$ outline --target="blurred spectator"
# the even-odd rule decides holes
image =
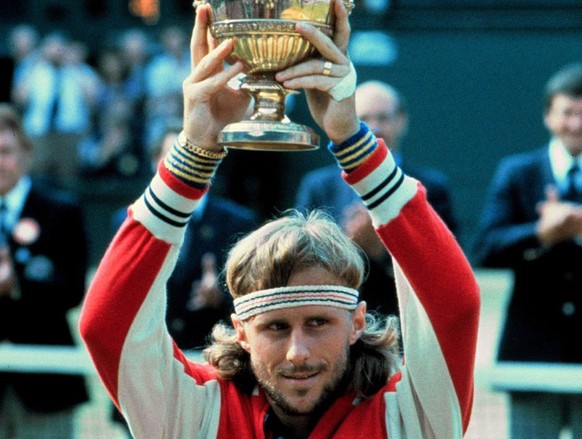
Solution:
[[[145,71],[151,55],[151,44],[146,33],[139,29],[129,29],[122,34],[117,45],[123,58],[128,65],[129,69],[128,79],[132,89],[137,91],[140,100],[145,97],[146,89],[146,75]]]
[[[14,91],[14,101],[24,110],[24,126],[27,133],[33,138],[36,150],[35,157],[31,172],[35,175],[60,184],[68,184],[73,183],[78,174],[77,147],[81,138],[91,129],[92,111],[96,99],[97,85],[94,75],[88,73],[90,69],[83,60],[78,58],[78,52],[71,57],[69,41],[61,34],[53,33],[44,38],[41,47],[41,57]]]
[[[378,81],[370,81],[359,85],[356,91],[356,110],[361,121],[366,122],[378,138],[383,139],[391,150],[397,163],[407,175],[417,179],[426,187],[428,200],[453,233],[457,233],[457,222],[453,212],[450,184],[447,177],[438,170],[422,167],[412,163],[405,159],[401,147],[401,142],[408,129],[408,113],[404,99],[398,91],[389,85]],[[296,207],[311,210],[315,208],[323,208],[331,214],[340,225],[344,220],[345,208],[358,201],[356,193],[342,182],[338,168],[336,164],[317,169],[306,174],[299,186],[296,199]]]
[[[120,51],[116,49],[105,49],[97,56],[97,70],[100,80],[96,101],[94,123],[91,131],[79,144],[79,155],[82,174],[86,176],[120,176],[127,177],[137,175],[140,170],[140,164],[143,154],[139,131],[141,127],[140,118],[140,91],[133,82],[129,81],[129,67]]]
[[[78,69],[80,73],[86,77],[91,86],[95,88],[98,83],[98,76],[94,69],[88,64],[89,49],[85,43],[77,40],[73,40],[69,42],[64,55],[65,64]]]
[[[491,183],[474,245],[475,261],[482,266],[507,268],[513,271],[514,282],[499,346],[498,361],[507,361],[582,364],[582,345],[579,340],[582,329],[582,177],[580,170],[582,166],[582,62],[560,70],[548,81],[545,91],[544,123],[552,138],[543,147],[504,158],[500,163]],[[582,438],[582,395],[519,391],[510,393],[510,430],[512,439],[557,439],[563,427],[569,426],[575,439]]]
[[[132,128],[133,114],[123,101],[115,101],[108,110],[103,112],[99,124],[99,128],[93,131],[91,136],[88,136],[81,141],[79,147],[79,156],[81,163],[81,174],[86,177],[134,177],[140,172],[140,161],[141,149],[135,139]]]
[[[0,343],[35,345],[73,345],[74,341],[67,317],[68,311],[79,304],[84,295],[87,264],[87,246],[81,210],[78,204],[68,195],[35,185],[27,174],[33,154],[32,144],[22,129],[18,114],[9,104],[0,104]],[[74,437],[74,408],[88,400],[84,377],[58,374],[0,373],[0,439],[65,439]]]
[[[152,46],[149,38],[145,31],[138,29],[129,29],[122,34],[117,46],[120,51],[123,58],[128,65],[129,70],[127,82],[129,82],[131,89],[135,91],[137,99],[135,109],[135,118],[132,124],[136,140],[139,144],[143,153],[146,149],[145,124],[145,105],[147,89],[146,88],[146,68],[150,60],[152,52]],[[147,161],[147,155],[143,155],[142,160]]]
[[[97,96],[97,116],[105,112],[118,101],[123,101],[131,113],[135,114],[141,98],[143,90],[140,89],[139,85],[130,80],[130,66],[125,58],[124,53],[117,49],[105,49],[98,54],[97,59],[97,69],[101,82]]]
[[[182,116],[182,83],[190,73],[191,67],[187,35],[178,26],[169,26],[163,30],[160,36],[161,52],[153,56],[146,69],[146,90],[145,125],[146,129],[145,138],[146,145],[150,145],[155,141],[160,138],[168,121]]]
[[[38,59],[39,58],[38,47],[39,36],[36,28],[28,24],[22,24],[13,28],[9,37],[9,50],[13,60],[14,68],[12,78],[12,90],[16,89]]]

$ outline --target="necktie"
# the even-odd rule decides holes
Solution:
[[[53,100],[51,104],[49,116],[50,118],[50,129],[56,132],[57,126],[57,120],[59,111],[61,96],[61,90],[62,74],[61,67],[57,66],[54,69],[54,95]]]
[[[566,180],[567,184],[566,187],[566,191],[564,195],[564,199],[569,201],[576,202],[580,202],[581,193],[578,189],[577,184],[577,179],[579,178],[580,170],[576,162],[570,169],[567,174]]]
[[[6,225],[7,219],[7,207],[5,199],[1,198],[0,201],[0,245],[7,245],[8,241],[8,236],[7,223]]]

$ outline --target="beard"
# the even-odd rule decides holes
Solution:
[[[349,363],[350,352],[349,347],[347,347],[342,358],[338,358],[338,361],[334,362],[330,380],[324,386],[318,398],[309,409],[302,410],[294,406],[282,391],[279,390],[276,385],[267,378],[268,374],[265,368],[262,364],[252,363],[252,368],[259,385],[265,392],[269,400],[279,408],[285,415],[299,417],[316,415],[324,412],[347,387],[351,377]],[[297,373],[325,372],[329,369],[327,365],[314,365],[309,363],[299,366],[287,366],[276,370],[276,375],[289,375]],[[309,391],[309,389],[299,389],[295,391],[295,395],[301,397],[305,396]]]

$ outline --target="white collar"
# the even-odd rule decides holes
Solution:
[[[3,198],[6,202],[8,213],[6,220],[6,223],[9,228],[13,227],[20,215],[27,197],[30,191],[32,184],[30,177],[26,175],[22,177],[18,182]]]
[[[549,146],[549,157],[552,170],[554,176],[559,185],[565,184],[567,173],[576,161],[581,170],[582,168],[582,154],[575,158],[570,154],[563,144],[558,138],[555,137],[551,139]]]

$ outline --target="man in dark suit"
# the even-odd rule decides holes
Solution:
[[[476,262],[486,267],[499,267],[512,269],[514,276],[514,283],[499,347],[498,360],[503,361],[582,363],[582,258],[582,178],[579,169],[582,164],[582,63],[566,67],[555,74],[546,85],[545,96],[544,122],[551,135],[551,140],[542,148],[504,158],[499,165],[489,191],[474,248]],[[511,397],[511,438],[557,439],[562,428],[569,423],[574,438],[582,438],[582,395],[544,394],[528,392],[512,392]]]
[[[300,183],[296,198],[296,207],[303,210],[322,209],[326,211],[345,229],[347,233],[364,251],[368,258],[368,275],[360,290],[362,299],[368,303],[368,308],[383,314],[398,315],[393,276],[388,254],[378,239],[366,212],[359,208],[361,202],[355,192],[343,182],[338,167],[334,164],[307,173]],[[408,112],[404,98],[394,87],[379,81],[369,81],[358,86],[356,90],[356,110],[359,118],[369,126],[377,137],[383,138],[394,155],[396,161],[406,174],[420,180],[427,190],[427,199],[453,233],[458,232],[458,225],[453,212],[451,191],[449,181],[443,173],[437,170],[416,165],[404,160],[400,148],[402,139],[408,130]],[[392,286],[392,291],[386,292],[386,285]]]
[[[453,212],[450,184],[447,177],[441,172],[435,169],[419,166],[404,160],[401,148],[401,142],[408,129],[408,109],[404,98],[394,87],[379,81],[368,81],[358,86],[356,90],[356,110],[361,121],[367,123],[377,137],[383,138],[400,166],[406,174],[420,180],[427,189],[427,198],[430,203],[453,232],[457,231],[457,222]],[[339,224],[343,223],[346,208],[358,201],[357,197],[354,192],[341,181],[341,177],[336,164],[308,172],[301,182],[296,197],[296,207],[306,209],[323,208],[334,217]]]
[[[0,104],[0,343],[51,345],[73,345],[74,341],[67,318],[68,311],[79,304],[84,295],[87,264],[87,247],[81,209],[77,203],[66,194],[53,192],[45,187],[41,189],[35,187],[27,173],[34,148],[22,129],[19,116],[9,104]],[[1,373],[0,378],[0,438],[74,438],[74,407],[88,399],[84,377],[61,375],[11,373]]]

